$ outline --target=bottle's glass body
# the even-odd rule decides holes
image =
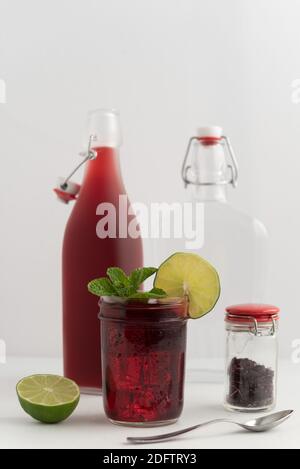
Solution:
[[[123,196],[129,205],[128,200],[121,176],[119,164],[119,152],[120,140],[118,115],[111,111],[94,111],[89,115],[88,124],[88,136],[93,135],[92,148],[97,156],[87,163],[83,183],[66,227],[63,245],[63,330],[64,372],[66,376],[76,381],[82,391],[96,393],[101,391],[101,376],[100,335],[97,315],[98,311],[97,298],[89,293],[87,289],[87,283],[92,279],[106,275],[107,268],[111,266],[118,266],[128,273],[132,270],[143,265],[141,237],[133,238],[127,235],[119,238],[119,196]],[[99,224],[111,207],[112,213],[112,232],[102,233]],[[125,213],[125,229],[135,216]]]
[[[160,239],[155,248],[155,254],[157,265],[175,251],[185,251],[194,252],[205,258],[215,266],[219,274],[222,287],[220,298],[213,313],[190,325],[187,358],[187,379],[191,381],[211,380],[221,381],[223,369],[223,312],[228,304],[247,301],[254,302],[264,302],[264,298],[267,275],[268,255],[268,237],[266,229],[260,221],[237,209],[227,202],[227,194],[228,186],[232,185],[231,173],[228,166],[221,133],[215,137],[204,137],[194,138],[190,151],[190,159],[187,163],[186,182],[187,190],[184,202],[193,205],[191,212],[194,218],[188,223],[196,233],[196,242],[186,237],[186,226],[183,226],[183,236],[178,239]],[[208,358],[211,362],[207,367]]]

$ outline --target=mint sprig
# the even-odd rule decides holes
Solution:
[[[140,268],[133,270],[128,279],[131,285],[136,289],[148,278],[158,271],[157,270],[157,269],[153,267],[143,267],[145,268]]]
[[[93,280],[88,283],[88,290],[93,294],[97,296],[116,296],[128,298],[144,299],[151,298],[162,298],[166,296],[164,290],[155,287],[147,292],[139,291],[139,288],[144,281],[155,273],[157,269],[153,267],[140,268],[133,270],[128,277],[120,267],[111,267],[107,269],[107,277],[98,278]]]

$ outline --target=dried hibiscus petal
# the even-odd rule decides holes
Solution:
[[[274,397],[274,372],[273,370],[246,358],[237,359],[236,357],[232,359],[228,369],[229,381],[229,392],[227,398],[227,402],[235,407],[252,408],[257,408],[266,407],[272,404]]]

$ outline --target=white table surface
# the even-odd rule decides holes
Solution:
[[[177,429],[214,418],[230,417],[243,422],[252,417],[247,414],[243,414],[227,412],[222,406],[223,388],[222,383],[208,383],[186,384],[184,411],[179,421],[175,425],[157,428],[140,429],[115,426],[106,419],[102,406],[102,398],[98,396],[89,396],[83,395],[75,412],[69,419],[59,424],[53,425],[42,424],[33,420],[20,408],[14,388],[18,380],[33,373],[61,373],[61,361],[54,359],[15,358],[8,358],[6,364],[0,364],[0,448],[100,448],[111,449],[116,448],[127,449],[133,447],[125,443],[125,436],[148,435]],[[294,409],[295,413],[285,424],[267,433],[249,433],[228,424],[221,424],[196,431],[172,441],[157,444],[137,446],[139,448],[158,449],[195,448],[300,448],[300,364],[293,364],[287,360],[280,363],[278,409]]]

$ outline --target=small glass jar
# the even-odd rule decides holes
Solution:
[[[233,305],[225,309],[227,313],[225,318],[227,335],[226,348],[226,372],[225,407],[230,410],[248,412],[266,411],[272,409],[276,403],[276,398],[278,347],[278,326],[279,310],[276,306],[260,304]]]
[[[186,344],[187,303],[185,299],[179,298],[174,298],[143,300],[129,300],[108,297],[101,299],[100,306],[102,361],[103,399],[106,416],[114,423],[136,426],[154,426],[173,423],[177,420],[181,413],[183,406],[183,396]]]

